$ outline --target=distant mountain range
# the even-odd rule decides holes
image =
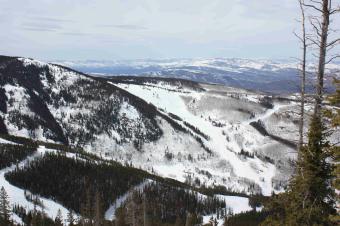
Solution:
[[[284,60],[277,61],[265,60],[235,59],[214,58],[212,59],[180,59],[158,60],[141,60],[101,61],[57,61],[57,63],[74,68],[83,72],[96,75],[130,75],[141,76],[164,77],[178,78],[207,83],[216,83],[234,87],[279,94],[286,93],[293,93],[299,91],[299,80],[298,63],[292,61]],[[340,64],[329,64],[327,71],[328,77],[326,78],[325,85],[326,92],[331,92],[335,89],[332,84],[332,77],[340,77]],[[315,71],[315,64],[309,64],[307,68],[309,75],[307,86],[307,92],[313,91],[313,74]]]
[[[248,200],[252,194],[269,195],[274,191],[279,192],[284,190],[293,171],[294,160],[296,156],[295,143],[298,136],[298,114],[299,104],[297,95],[274,95],[221,85],[200,83],[176,78],[160,78],[163,74],[154,72],[143,72],[137,76],[95,76],[76,71],[67,67],[26,58],[0,56],[0,186],[8,191],[11,205],[18,204],[34,212],[36,196],[39,201],[38,210],[44,211],[50,218],[55,218],[60,208],[64,219],[69,208],[79,214],[87,192],[94,197],[97,188],[104,199],[103,208],[107,220],[114,220],[117,208],[128,203],[133,192],[144,189],[157,203],[156,209],[168,209],[169,222],[175,219],[178,206],[193,200],[206,224],[217,209],[224,206],[230,208],[235,213],[250,210]],[[236,77],[237,72],[242,78],[248,70],[248,84],[261,83],[254,78],[277,77],[275,73],[291,70],[289,64],[264,64],[247,61],[236,60],[238,66],[227,67],[227,62],[209,61],[193,61],[194,66],[186,66],[188,62],[158,62],[158,67],[165,72],[177,74],[175,67],[192,75],[208,69],[215,72],[202,78],[219,79],[218,72],[228,71]],[[143,70],[153,67],[153,63],[136,62],[133,67]],[[17,206],[15,221],[20,223],[24,219]],[[339,133],[334,133],[334,143],[339,142]],[[105,68],[104,64],[97,63],[95,68]],[[311,111],[311,104],[307,102],[306,110]],[[187,206],[180,211],[184,213],[192,206]],[[140,76],[148,73],[159,77]],[[239,78],[238,84],[243,84]]]

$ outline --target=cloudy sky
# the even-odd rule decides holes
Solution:
[[[25,56],[48,60],[76,60],[95,59],[99,60],[155,58],[229,57],[254,58],[285,58],[294,57],[298,54],[297,41],[291,32],[299,26],[295,20],[299,17],[297,0],[148,0],[0,0],[0,54]]]

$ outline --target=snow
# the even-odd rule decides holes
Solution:
[[[252,210],[251,206],[249,204],[249,199],[244,197],[233,196],[229,196],[217,195],[216,197],[222,200],[225,200],[226,204],[226,207],[232,209],[233,213],[236,214],[243,212],[250,211]]]
[[[24,224],[21,218],[17,215],[13,213],[12,215],[12,219],[15,223],[20,225],[24,225]]]
[[[130,119],[131,120],[138,120],[139,118],[139,114],[137,110],[132,106],[125,102],[123,102],[123,104],[121,106],[119,114]]]
[[[22,128],[20,129],[15,125],[9,121],[10,116],[11,114],[10,113],[20,110],[24,115],[30,116],[34,116],[34,113],[26,106],[28,106],[29,98],[28,96],[25,88],[14,85],[7,84],[2,87],[6,90],[6,95],[10,103],[11,104],[7,104],[7,110],[8,114],[3,114],[5,113],[0,112],[0,116],[2,116],[4,120],[4,122],[8,130],[9,134],[14,134],[18,136],[27,137],[29,136],[29,132],[26,128]]]
[[[115,212],[117,208],[121,207],[130,195],[135,191],[142,191],[146,185],[147,185],[153,181],[151,180],[145,180],[145,181],[138,185],[134,187],[130,188],[130,190],[123,195],[117,198],[117,199],[114,204],[113,204],[109,207],[105,213],[105,219],[111,221],[115,219]]]
[[[24,207],[28,210],[34,210],[34,204],[25,198],[24,190],[19,188],[12,185],[5,179],[4,175],[9,172],[15,169],[16,165],[15,164],[11,166],[0,170],[0,187],[4,187],[9,197],[10,204],[13,205],[18,204]],[[65,207],[49,199],[44,198],[39,196],[39,199],[43,202],[44,210],[47,215],[53,219],[57,216],[58,210],[60,210],[64,219],[66,219],[68,211]],[[18,166],[20,167],[24,166],[28,162],[33,160],[33,159],[41,157],[45,153],[49,151],[54,151],[50,149],[46,149],[44,146],[40,146],[35,154],[32,155],[27,158],[19,163]],[[42,211],[42,208],[39,206],[37,206],[37,210]],[[19,220],[17,216],[14,216],[14,220]]]
[[[161,117],[157,116],[156,120],[164,134],[157,141],[144,143],[141,151],[137,151],[132,142],[120,143],[121,135],[112,128],[94,135],[94,139],[84,145],[85,150],[106,158],[130,163],[134,166],[147,170],[152,173],[190,183],[197,179],[207,186],[222,185],[231,190],[248,193],[260,193],[270,195],[274,188],[274,183],[278,178],[287,180],[290,174],[267,161],[260,160],[257,155],[253,158],[247,158],[238,154],[243,150],[252,154],[260,154],[269,157],[276,156],[274,160],[279,159],[284,162],[287,158],[286,154],[291,150],[279,143],[259,134],[249,123],[260,119],[265,122],[266,129],[274,134],[286,134],[287,138],[291,138],[293,133],[287,131],[296,129],[293,123],[289,124],[282,120],[278,122],[276,115],[291,107],[290,103],[274,103],[274,108],[269,110],[260,105],[259,101],[264,95],[241,89],[215,85],[201,84],[206,91],[196,91],[189,87],[174,85],[164,82],[155,83],[148,83],[141,85],[117,84],[109,83],[118,86],[154,105],[159,109],[160,114],[169,115],[169,113],[175,114],[204,133],[208,138],[198,133],[179,120],[177,122],[191,132],[185,133],[174,130],[172,126]],[[53,104],[47,105],[50,111],[65,131],[75,131],[88,132],[81,123],[70,119],[79,114],[85,117],[90,117],[93,112],[93,106],[97,107],[101,102],[96,101],[83,103],[79,102],[62,104],[56,109]],[[45,88],[50,88],[55,95],[68,88],[80,79],[91,79],[77,73],[52,65],[47,64],[55,82],[49,83],[45,74],[39,75]],[[221,59],[200,59],[188,62],[200,66],[224,67],[234,69],[232,65],[236,63],[244,68],[268,68],[265,61],[255,62],[239,59],[233,59],[229,61]],[[12,104],[8,105],[9,114],[18,109],[26,115],[35,116],[28,108],[26,90],[14,84],[5,87],[7,97],[13,99]],[[128,128],[132,130],[138,125],[142,124],[141,132],[147,131],[140,121],[142,114],[127,101],[123,99],[118,110],[119,116],[126,118]],[[9,121],[8,117],[0,112],[10,133],[28,138],[32,132],[24,128],[20,130]],[[43,128],[39,127],[34,132],[37,139],[44,140]],[[26,66],[33,64],[39,66],[47,65],[37,61],[22,59]],[[203,142],[204,146],[213,151],[211,155],[196,141],[195,137],[199,137]],[[178,63],[170,60],[160,64],[165,67],[174,65]],[[275,123],[290,125],[282,131]],[[117,96],[113,93],[108,100],[117,101]],[[167,159],[164,153],[172,153],[172,159]],[[180,64],[187,65],[188,60],[181,60]],[[76,139],[73,144],[78,144]]]
[[[215,214],[211,214],[213,215],[209,215],[203,216],[203,225],[206,224],[210,223],[212,218],[213,220],[217,218],[217,215]],[[217,226],[222,226],[224,222],[224,219],[220,218],[222,219],[217,219],[217,224],[218,222]]]
[[[169,164],[169,163],[167,164],[159,164],[154,166],[153,168],[159,175],[163,177],[167,177],[175,179],[180,181],[183,182],[185,181],[185,171],[186,167],[182,164],[184,163],[173,164]]]
[[[249,204],[249,199],[245,197],[233,196],[219,195],[215,195],[214,197],[221,200],[225,201],[226,205],[226,209],[231,210],[233,214],[236,214],[244,212],[250,211],[253,209],[252,208]],[[152,183],[152,180],[146,180],[140,184],[134,187],[133,187],[127,192],[116,200],[114,204],[113,203],[105,213],[105,219],[108,220],[114,220],[115,218],[115,210],[124,204],[127,199],[132,195],[133,191],[143,191],[144,188],[147,184]],[[203,223],[208,223],[212,215],[215,219],[216,218],[216,214],[211,215],[203,216]],[[209,198],[207,196],[197,192],[195,192],[198,196],[198,198],[203,199]],[[218,223],[219,222],[222,223],[224,219],[219,219]],[[193,191],[187,190],[187,192],[191,192]]]
[[[156,74],[161,71],[181,69],[185,68],[186,71],[190,71],[194,73],[207,68],[220,70],[226,72],[238,73],[250,71],[275,72],[282,70],[296,70],[299,63],[291,60],[276,60],[276,61],[264,59],[253,59],[231,58],[197,58],[193,59],[172,59],[154,60],[150,59],[146,60],[136,60],[130,61],[126,60],[114,61],[60,61],[56,63],[72,67],[81,68],[91,72],[91,70],[96,71],[95,69],[106,68],[104,69],[110,68],[114,69],[124,67],[122,68],[141,69],[150,69],[149,74]],[[340,67],[338,63],[332,63],[327,65],[327,72],[339,70]],[[311,63],[307,65],[307,70],[311,72],[315,71],[316,63]],[[144,74],[145,70],[143,70]]]
[[[23,63],[25,67],[32,65],[39,66],[37,67],[42,67],[48,65],[45,63],[40,61],[27,58],[18,58],[19,61],[20,59]]]
[[[234,58],[213,58],[203,59],[198,58],[196,59],[187,59],[151,60],[118,61],[71,61],[57,62],[65,65],[75,67],[96,68],[100,68],[120,66],[128,66],[138,68],[157,67],[163,69],[173,68],[180,67],[188,67],[192,66],[199,67],[209,67],[229,71],[237,71],[237,69],[250,68],[259,70],[274,67],[274,69],[279,68],[296,68],[297,63],[293,62],[291,63],[275,62],[268,60],[263,60],[259,59],[257,60]]]
[[[221,200],[225,200],[226,205],[226,209],[229,210],[234,214],[238,214],[244,212],[250,211],[253,209],[252,208],[249,204],[249,199],[244,197],[234,196],[229,196],[219,195],[214,196],[218,198]],[[211,214],[213,215],[209,215],[203,216],[203,224],[205,224],[209,223],[211,218],[214,219],[218,218],[217,217],[217,214]],[[221,219],[217,219],[218,225],[221,226],[223,225],[224,221],[224,220],[222,217]]]
[[[190,99],[195,100],[195,104],[206,99],[205,93],[187,90],[187,93],[179,92],[171,92],[163,87],[159,84],[153,87],[147,86],[127,84],[118,84],[118,86],[143,99],[168,113],[174,114],[180,117],[187,122],[195,126],[210,137],[209,141],[202,139],[207,147],[213,150],[215,157],[226,161],[227,165],[231,165],[232,170],[227,173],[223,169],[219,169],[215,166],[218,161],[211,159],[211,161],[205,161],[205,165],[196,162],[195,166],[200,169],[208,168],[208,171],[221,178],[226,176],[242,178],[252,181],[261,186],[263,195],[270,195],[273,190],[271,179],[276,175],[276,167],[272,164],[266,163],[256,157],[245,161],[237,155],[244,147],[248,151],[260,149],[264,142],[269,142],[268,138],[263,138],[261,134],[255,135],[257,131],[249,125],[250,121],[267,118],[283,106],[277,105],[272,109],[258,115],[255,119],[242,121],[235,124],[227,121],[221,121],[226,125],[221,128],[213,125],[210,119],[218,119],[220,115],[215,111],[211,111],[207,113],[196,114],[191,111],[184,99]],[[195,169],[187,165],[171,163],[165,164],[160,163],[154,164],[153,169],[161,175],[177,179],[181,181],[186,177],[185,172],[195,173]],[[222,131],[227,131],[229,142],[226,138]],[[210,98],[216,98],[217,94],[213,93]],[[242,187],[235,187],[237,191]],[[247,100],[253,103],[253,99]],[[254,98],[250,94],[249,98]],[[218,96],[218,98],[226,98],[224,97]],[[162,141],[157,144],[162,144]],[[209,168],[208,164],[211,164]]]
[[[3,144],[11,144],[20,145],[11,141],[6,140],[2,138],[0,138],[0,143]]]
[[[288,101],[284,102],[274,102],[274,109],[266,109],[258,103],[264,94],[252,92],[246,90],[218,85],[200,84],[207,91],[196,91],[189,87],[174,85],[165,82],[153,83],[146,83],[142,85],[122,84],[109,83],[116,85],[154,105],[159,109],[159,113],[169,116],[169,113],[175,114],[207,135],[208,139],[196,132],[181,121],[175,120],[191,133],[184,133],[176,130],[159,115],[155,119],[163,132],[162,137],[155,141],[144,143],[141,151],[137,151],[132,142],[121,143],[121,134],[111,128],[94,135],[94,139],[87,143],[84,149],[95,154],[124,163],[130,163],[135,167],[144,169],[158,175],[175,179],[195,186],[196,179],[206,186],[224,185],[228,190],[247,193],[261,193],[268,196],[274,191],[282,191],[282,188],[275,188],[275,181],[288,181],[290,174],[286,161],[294,156],[290,154],[291,149],[258,133],[249,123],[259,120],[263,121],[267,130],[271,133],[289,139],[294,139],[297,130],[290,115],[285,116],[285,112],[295,108],[296,104]],[[159,64],[164,68],[188,64],[200,67],[208,67],[240,73],[249,69],[274,71],[284,68],[290,68],[292,64],[282,64],[266,61],[252,61],[240,59],[198,59],[196,60],[166,61]],[[29,137],[32,132],[24,128],[20,129],[11,123],[8,116],[18,109],[24,115],[35,116],[28,107],[29,97],[26,90],[16,84],[6,84],[4,88],[8,99],[8,114],[0,113],[3,118],[9,132],[18,136]],[[94,107],[101,103],[96,101],[83,103],[78,102],[61,104],[57,109],[51,104],[47,106],[58,122],[63,126],[68,126],[75,131],[87,130],[82,124],[70,119],[78,114],[90,118]],[[50,88],[55,95],[68,88],[80,79],[84,80],[91,79],[77,73],[52,65],[33,60],[21,58],[25,66],[34,65],[40,67],[48,65],[49,71],[56,83],[50,83],[44,73],[40,75],[44,88]],[[123,97],[118,110],[119,116],[127,120],[128,129],[134,129],[143,115]],[[31,209],[33,205],[23,197],[23,190],[11,186],[3,177],[4,173],[13,170],[13,166],[0,171],[0,184],[7,188],[12,198],[11,203],[21,203]],[[249,210],[248,199],[241,197],[220,196],[235,213]],[[43,198],[49,216],[54,217],[60,207],[65,218],[67,210],[57,203]],[[241,150],[254,154],[260,154],[275,160],[280,160],[285,163],[280,167],[262,159],[257,155],[253,158],[244,157],[240,155]],[[115,210],[126,200],[129,192],[117,200],[106,212],[106,219],[113,219]],[[40,146],[37,153],[26,160],[36,158],[47,152],[57,152]],[[36,139],[44,140],[43,128],[39,127],[34,131]],[[213,151],[211,155],[196,141],[195,137],[201,138],[205,146]],[[117,97],[113,93],[108,100],[115,102]],[[67,157],[75,159],[75,154],[67,153]],[[131,189],[143,189],[143,183]],[[100,67],[106,64],[97,62],[93,65]],[[137,62],[136,66],[144,67],[144,62]],[[0,138],[0,143],[7,143],[11,142]],[[166,157],[166,153],[173,154],[170,159]],[[146,129],[142,124],[141,129],[144,133]],[[200,71],[192,69],[194,73]]]
[[[276,112],[277,112],[281,109],[288,106],[291,106],[291,104],[275,104],[273,108],[272,109],[268,109],[264,114],[259,115],[258,114],[255,118],[247,120],[248,121],[241,122],[244,124],[248,124],[252,122],[257,122],[259,120],[263,121],[271,116]]]

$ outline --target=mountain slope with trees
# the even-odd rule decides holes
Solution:
[[[2,134],[8,134],[46,142],[52,142],[80,148],[99,156],[145,169],[149,172],[179,180],[195,186],[204,185],[208,187],[218,185],[225,186],[227,190],[251,193],[267,193],[285,186],[291,167],[290,159],[294,157],[278,152],[270,152],[274,146],[278,150],[283,150],[287,145],[286,139],[274,139],[271,137],[281,137],[285,132],[278,133],[274,123],[263,122],[274,136],[267,136],[259,133],[249,124],[253,118],[266,119],[270,116],[280,115],[279,106],[283,104],[289,108],[294,106],[294,102],[283,103],[265,94],[217,86],[210,86],[180,79],[118,77],[114,78],[96,77],[90,76],[59,65],[47,64],[33,59],[1,56],[0,61],[0,130]],[[123,84],[142,89],[142,94],[125,88]],[[223,114],[221,118],[216,118],[214,112],[209,112],[210,109]],[[290,119],[290,123],[282,121],[282,125],[294,126],[294,122]],[[183,109],[183,114],[171,110],[176,105],[178,110]],[[213,101],[217,102],[216,109],[208,107]],[[144,95],[149,95],[161,102],[154,102]],[[170,102],[170,96],[178,98]],[[225,102],[231,103],[223,108]],[[274,121],[281,120],[275,117]]]

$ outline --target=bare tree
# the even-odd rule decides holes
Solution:
[[[303,136],[304,132],[304,119],[305,113],[304,115],[305,109],[305,95],[306,75],[306,65],[307,51],[308,43],[307,45],[306,24],[306,20],[304,4],[305,0],[298,0],[301,12],[301,35],[299,35],[295,33],[296,37],[300,40],[302,47],[302,55],[300,72],[301,74],[300,92],[301,98],[300,112],[299,131],[299,138],[298,147],[297,145],[298,150],[302,147],[304,138]]]
[[[319,16],[310,15],[310,23],[312,26],[314,31],[313,33],[314,35],[308,38],[313,44],[317,46],[319,52],[317,56],[318,58],[317,72],[316,91],[315,100],[314,115],[317,117],[321,117],[322,101],[323,101],[325,69],[325,65],[329,63],[340,56],[338,55],[334,55],[327,59],[327,56],[330,50],[340,43],[340,39],[339,38],[329,41],[329,35],[332,30],[330,28],[331,17],[335,14],[340,12],[340,6],[333,7],[333,0],[308,0],[308,3],[304,2],[303,1],[302,6],[309,8],[316,12]]]
[[[302,56],[299,70],[301,75],[300,92],[301,98],[299,126],[299,133],[298,150],[302,147],[304,138],[304,129],[305,107],[306,96],[305,92],[307,71],[306,72],[307,54],[307,49],[309,46],[309,42],[317,47],[319,53],[317,56],[318,60],[317,71],[315,103],[314,113],[319,117],[321,116],[321,107],[323,99],[323,93],[325,70],[326,65],[340,56],[339,54],[331,55],[327,60],[327,55],[330,55],[330,50],[334,49],[335,46],[340,43],[340,39],[335,39],[332,41],[328,41],[329,35],[334,30],[330,29],[331,17],[332,16],[340,11],[340,6],[334,7],[332,5],[332,0],[298,0],[301,13],[301,35],[294,33],[301,43],[302,49]],[[313,30],[312,34],[307,34],[306,21],[307,16],[306,11],[307,8],[312,10],[313,14],[309,16],[309,21]],[[320,16],[315,16],[315,12]]]

